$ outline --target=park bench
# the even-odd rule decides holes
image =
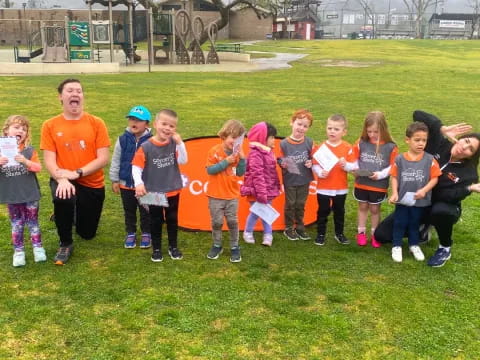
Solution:
[[[218,52],[230,52],[241,53],[241,44],[239,43],[227,43],[223,44],[215,44],[215,50]]]

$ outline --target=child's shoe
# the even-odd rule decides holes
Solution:
[[[210,259],[215,260],[219,258],[220,254],[223,252],[223,248],[221,246],[217,246],[213,245],[209,252],[208,251],[207,258]]]
[[[314,242],[315,245],[323,246],[325,243],[325,235],[323,234],[317,234],[316,238]]]
[[[246,243],[250,244],[254,244],[255,242],[254,235],[253,237],[253,232],[248,232],[244,231],[243,234],[243,238]]]
[[[33,248],[34,260],[36,262],[45,262],[47,259],[45,249],[42,247],[35,247]]]
[[[136,246],[136,237],[135,233],[128,233],[125,239],[124,246],[124,247],[128,249],[135,248]]]
[[[263,235],[263,238],[262,245],[271,247],[273,239],[273,235],[268,233],[267,233]]]
[[[163,257],[162,253],[160,249],[154,249],[152,253],[151,260],[153,262],[161,262],[163,261]]]
[[[397,262],[399,263],[403,261],[402,250],[403,249],[399,246],[396,246],[392,247],[392,257],[393,261]]]
[[[21,267],[26,265],[25,254],[25,252],[23,251],[15,251],[13,257],[13,264],[11,264],[15,267]]]
[[[175,260],[179,260],[183,259],[183,255],[179,249],[177,248],[169,248],[168,253],[170,255],[171,259]]]
[[[368,241],[365,233],[359,233],[356,235],[357,245],[360,246],[366,246]],[[372,237],[372,247],[373,245],[373,235]]]
[[[381,247],[381,243],[377,241],[374,235],[371,235],[371,245],[373,248],[377,248]]]
[[[54,263],[57,265],[64,265],[67,263],[73,252],[73,244],[71,244],[67,246],[61,246],[58,250],[54,258]]]
[[[240,250],[239,246],[234,246],[236,247],[231,248],[231,251],[230,262],[234,263],[241,262],[242,258],[241,257]]]
[[[284,230],[283,234],[290,240],[295,241],[299,239],[299,237],[296,231],[292,228],[288,228]]]
[[[418,245],[412,245],[414,246],[410,246],[410,251],[414,257],[416,261],[424,261],[425,259],[425,257],[421,249]]]
[[[151,235],[148,233],[142,233],[141,238],[140,248],[144,249],[152,247],[151,246]]]
[[[307,233],[303,230],[296,229],[295,231],[297,234],[299,238],[300,239],[306,241],[306,240],[310,240],[312,238],[307,234],[309,233]]]
[[[348,238],[343,234],[336,234],[335,237],[336,241],[343,245],[347,245],[351,243],[350,242]]]

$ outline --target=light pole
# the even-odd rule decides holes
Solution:
[[[26,45],[28,46],[28,35],[26,23],[27,23],[26,16],[26,7],[27,3],[23,2],[25,3],[22,3],[23,10],[23,14],[25,34]]]

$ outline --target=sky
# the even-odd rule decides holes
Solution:
[[[467,13],[471,13],[472,9],[468,5],[468,0],[445,0],[444,5],[438,5],[438,13],[443,7],[443,12],[454,12],[459,13],[463,12]],[[49,8],[55,6],[53,5],[58,5],[62,8],[76,9],[80,9],[87,8],[84,0],[36,0],[40,3],[43,3],[45,7]],[[399,10],[404,7],[402,4],[402,0],[390,0],[390,8],[398,8]],[[379,5],[378,8],[385,7],[383,8],[388,8],[387,4],[389,0],[371,0],[375,3]],[[14,8],[21,8],[23,2],[28,3],[28,0],[9,0],[14,3]],[[324,0],[324,3],[330,2],[334,2],[337,0]],[[94,8],[103,8],[99,5],[95,5]],[[349,0],[354,1],[356,0]]]

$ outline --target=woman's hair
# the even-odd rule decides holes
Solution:
[[[478,167],[480,155],[480,133],[468,133],[470,134],[466,134],[459,137],[459,141],[460,139],[469,138],[474,138],[478,140],[479,140],[479,147],[478,147],[476,152],[470,158],[466,159],[464,159],[464,164],[476,168]]]
[[[367,132],[367,128],[376,125],[378,129],[379,133],[379,141],[386,143],[390,142],[394,142],[389,132],[388,127],[384,113],[380,111],[371,111],[365,116],[364,124],[360,138],[364,141],[369,141],[368,133]]]
[[[217,134],[222,140],[227,138],[228,136],[232,136],[232,138],[236,138],[240,136],[245,133],[245,128],[243,124],[239,121],[234,119],[230,119],[232,120],[229,120],[225,123]]]
[[[309,126],[311,126],[313,122],[313,115],[308,110],[304,109],[299,109],[294,112],[291,118],[291,123],[293,123],[297,118],[301,119],[305,118],[309,120]]]
[[[2,131],[3,135],[6,136],[9,127],[14,124],[19,124],[24,127],[25,127],[26,131],[26,134],[25,139],[23,142],[25,146],[26,146],[30,145],[31,139],[31,134],[30,127],[28,119],[24,116],[20,115],[12,115],[7,118],[7,119],[4,124]]]
[[[271,136],[274,136],[274,138],[277,134],[277,129],[271,124],[267,122],[266,121],[267,131],[267,135],[266,139],[267,139]]]

